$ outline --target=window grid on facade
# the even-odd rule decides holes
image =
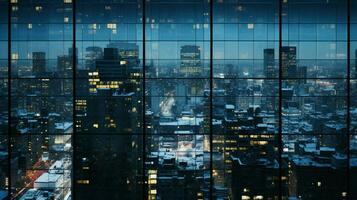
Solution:
[[[357,104],[355,99],[357,79],[357,52],[355,0],[338,1],[272,0],[267,1],[229,0],[177,0],[173,1],[151,0],[54,0],[0,0],[0,98],[4,100],[0,106],[0,199],[10,194],[11,198],[56,199],[223,199],[356,199],[357,136],[356,132]]]

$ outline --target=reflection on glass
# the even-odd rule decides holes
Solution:
[[[347,169],[347,128],[346,124],[347,112],[347,94],[346,90],[347,64],[346,40],[347,16],[344,11],[347,7],[347,1],[330,1],[332,2],[293,0],[295,1],[284,2],[282,10],[283,16],[283,29],[281,54],[282,94],[281,104],[282,116],[282,170],[283,198],[293,197],[300,199],[347,199],[347,183],[346,179]]]
[[[0,38],[0,97],[1,101],[0,108],[0,199],[8,196],[8,191],[9,185],[8,181],[9,177],[8,170],[9,166],[8,159],[9,154],[8,151],[8,118],[9,114],[8,105],[8,60],[8,45],[7,47],[8,41],[8,11],[7,13],[8,2],[4,0],[0,0],[0,33],[1,31]]]
[[[11,78],[11,155],[11,187],[13,199],[71,199],[72,148],[71,143],[73,130],[72,79],[72,61],[73,55],[71,37],[72,39],[72,3],[65,1],[40,1],[11,1]]]
[[[213,153],[212,157],[213,163],[214,196],[223,199],[277,199],[279,194],[279,168],[278,135],[279,125],[278,121],[279,81],[278,17],[279,11],[279,1],[272,0],[268,1],[215,1],[213,6],[214,10],[213,21],[214,32],[213,43],[214,47],[213,58],[214,81],[213,96]]]
[[[350,52],[348,52],[350,55],[350,99],[348,100],[350,104],[349,113],[350,118],[349,125],[349,130],[350,134],[349,141],[350,142],[349,151],[350,155],[349,156],[350,160],[349,163],[350,171],[350,176],[349,181],[350,179],[349,188],[357,188],[357,97],[357,39],[356,35],[357,31],[357,14],[356,10],[357,6],[357,0],[351,0],[350,3],[350,25],[349,23],[350,29]],[[356,190],[350,189],[350,199],[357,198],[357,194]]]
[[[5,198],[10,190],[12,199],[26,200],[75,199],[196,199],[255,200],[356,199],[357,133],[357,27],[356,0],[201,0],[0,0],[0,100],[0,144],[0,199]],[[347,8],[352,14],[347,16]]]
[[[210,47],[209,40],[209,2],[201,0],[185,1],[166,1],[157,0],[146,2],[146,36],[145,40],[146,66],[146,86],[145,90],[146,100],[145,110],[146,126],[146,158],[153,162],[146,162],[145,169],[148,183],[146,196],[150,199],[204,199],[209,197],[210,168],[209,141],[209,109],[209,74],[210,70],[209,61],[210,57],[209,52]]]
[[[143,165],[142,146],[143,93],[142,68],[142,1],[130,0],[121,1],[111,0],[96,1],[76,0],[76,42],[78,61],[75,71],[76,76],[75,83],[75,128],[76,140],[75,156],[75,188],[74,199],[140,199],[142,195],[143,182],[142,169]]]

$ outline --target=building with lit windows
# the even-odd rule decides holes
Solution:
[[[0,199],[29,200],[93,200],[100,199],[123,200],[129,199],[176,200],[352,200],[357,199],[357,85],[357,0],[169,0],[0,0]]]

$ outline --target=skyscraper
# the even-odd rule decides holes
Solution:
[[[119,57],[120,55],[121,60],[125,61],[132,67],[139,67],[140,60],[139,59],[139,49],[138,45],[134,43],[124,42],[112,42],[107,45],[107,48],[114,48],[118,49]]]
[[[274,49],[264,49],[264,62],[263,64],[264,68],[264,72],[265,78],[277,78],[277,72],[275,64]]]
[[[201,50],[199,46],[193,45],[185,45],[181,47],[180,52],[181,65],[180,66],[180,72],[188,76],[196,75],[202,72],[201,57]]]
[[[32,60],[32,68],[34,75],[40,76],[44,73],[46,72],[46,53],[44,52],[33,52],[32,55],[33,59]]]
[[[327,199],[356,200],[357,177],[357,69],[354,65],[357,48],[357,0],[318,0],[314,1],[298,0],[283,1],[273,0],[243,1],[233,0],[60,0],[0,0],[0,162],[0,199],[30,200],[102,200],[172,200],[303,200]]]
[[[263,63],[264,73],[265,77],[263,87],[263,96],[266,96],[266,103],[262,105],[263,109],[266,109],[270,111],[275,111],[276,105],[276,96],[274,95],[274,91],[277,91],[277,81],[273,79],[275,79],[279,78],[278,70],[275,65],[275,62],[274,49],[264,49],[264,59]]]
[[[85,61],[85,69],[94,70],[95,68],[95,61],[99,59],[102,59],[103,55],[103,51],[101,47],[93,46],[86,48]]]
[[[283,46],[281,50],[282,64],[281,62],[282,70],[282,78],[296,78],[297,76],[297,71],[296,52],[296,47],[288,46]]]
[[[76,188],[80,192],[78,197],[85,199],[108,199],[112,198],[119,199],[139,198],[141,189],[139,185],[141,180],[140,169],[142,167],[141,158],[142,155],[140,150],[141,146],[141,126],[140,122],[142,109],[140,103],[139,95],[141,94],[138,88],[139,81],[133,80],[129,78],[134,71],[135,66],[130,64],[120,56],[117,48],[104,48],[104,56],[95,61],[95,70],[88,72],[89,95],[76,102],[79,116],[77,122],[80,122],[78,130],[92,135],[82,139],[79,145],[78,152],[80,158],[75,161],[79,168],[77,175],[79,181]],[[99,177],[97,173],[111,170],[111,173]],[[91,194],[92,188],[104,188],[99,190],[95,194]]]

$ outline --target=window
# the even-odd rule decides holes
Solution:
[[[210,0],[29,0],[0,0],[0,100],[0,144],[0,199],[10,195],[12,199],[205,199],[356,199],[357,171],[357,97],[357,27],[356,0]]]

